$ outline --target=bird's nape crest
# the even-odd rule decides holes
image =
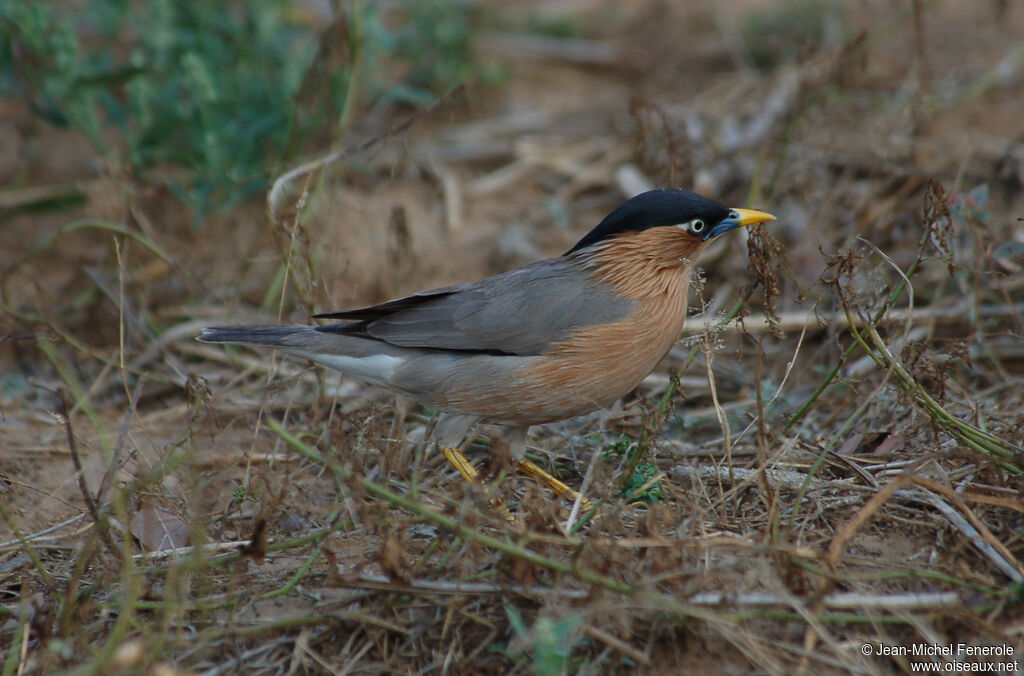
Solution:
[[[729,208],[711,199],[690,191],[669,189],[659,189],[642,193],[621,204],[569,250],[566,256],[582,250],[626,232],[638,232],[655,227],[681,224],[700,217],[710,223],[717,223],[728,216]]]

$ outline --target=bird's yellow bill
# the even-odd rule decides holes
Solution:
[[[766,212],[747,209],[735,208],[730,210],[739,215],[738,226],[747,226],[776,220],[776,217]]]

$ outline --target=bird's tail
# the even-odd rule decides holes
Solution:
[[[395,371],[410,359],[419,355],[415,350],[389,344],[367,337],[321,330],[328,327],[301,325],[265,326],[238,326],[205,328],[197,340],[206,343],[224,343],[271,347],[299,357],[313,361],[372,383],[398,391],[405,392],[402,386],[392,381]]]
[[[286,325],[257,325],[253,326],[234,326],[205,328],[197,340],[206,343],[237,344],[270,347],[319,362],[349,373],[351,364],[339,362],[335,357],[353,358],[357,360],[378,356],[407,358],[415,355],[409,349],[390,345],[377,339],[335,331],[336,326]]]
[[[256,326],[237,326],[204,328],[197,340],[206,343],[217,343],[262,345],[279,348],[296,347],[306,347],[314,332],[314,327],[299,325],[258,325]]]

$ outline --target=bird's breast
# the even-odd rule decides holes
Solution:
[[[680,335],[687,310],[686,284],[682,283],[664,293],[641,301],[630,315],[615,323],[584,328],[550,350],[543,359],[529,369],[528,378],[543,383],[544,396],[559,404],[551,408],[579,406],[581,410],[576,415],[609,406],[631,390],[652,371],[670,350]]]

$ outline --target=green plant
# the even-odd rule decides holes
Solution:
[[[661,501],[662,493],[660,482],[661,474],[656,465],[649,463],[639,463],[627,482],[622,493],[624,500],[628,503],[642,502],[647,504],[651,504]]]
[[[452,2],[448,0],[410,0],[400,4],[390,16],[385,15],[379,5],[368,6],[366,26],[368,40],[376,47],[374,54],[378,65],[394,67],[401,75],[397,77],[379,78],[369,85],[374,94],[398,102],[419,105],[427,105],[434,101],[439,93],[484,74],[490,78],[494,69],[482,68],[472,60],[473,18],[465,2]]]
[[[345,129],[360,101],[373,96],[423,103],[472,76],[470,13],[463,3],[411,0],[386,12],[375,4],[352,2],[325,27],[304,4],[275,0],[234,0],[228,3],[178,3],[162,0],[131,3],[118,0],[88,0],[80,6],[0,1],[0,97],[22,100],[41,120],[85,134],[97,149],[168,187],[191,208],[196,224],[212,209],[226,209],[263,190],[272,172],[304,150],[329,144]]]
[[[539,617],[532,628],[528,629],[516,608],[507,604],[505,609],[512,627],[520,639],[530,644],[532,648],[534,668],[540,676],[555,676],[567,672],[567,662],[574,646],[579,642],[578,630],[585,620],[581,614],[572,614],[556,622],[549,617],[543,616]]]
[[[830,23],[838,24],[842,6],[830,0],[784,0],[778,3],[770,3],[763,9],[755,9],[746,14],[741,25],[742,43],[748,50],[747,56],[756,68],[767,70],[796,57],[803,51],[819,45],[824,41],[826,28]]]

